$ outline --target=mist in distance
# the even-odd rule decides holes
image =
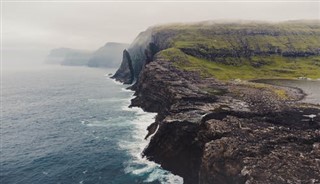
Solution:
[[[112,42],[131,43],[139,33],[154,25],[179,22],[191,22],[213,20],[252,20],[275,21],[310,19],[314,19],[319,20],[320,2],[224,2],[213,2],[209,3],[199,2],[152,2],[148,3],[144,2],[121,2],[117,3],[105,2],[96,3],[62,2],[35,2],[31,3],[11,2],[7,1],[2,3],[2,55],[2,63],[3,69],[12,68],[22,68],[42,64],[49,53],[51,49],[63,47],[84,50],[96,50],[108,42]]]

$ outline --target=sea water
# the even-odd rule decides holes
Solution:
[[[155,114],[143,112],[140,108],[127,108],[134,93],[124,88],[129,87],[111,80],[106,74],[114,72],[116,69],[98,69],[82,67],[47,66],[38,68],[14,70],[4,70],[2,74],[1,124],[0,175],[0,183],[7,184],[17,183],[22,184],[70,184],[74,183],[85,184],[121,184],[144,183],[183,183],[182,178],[164,170],[158,165],[141,157],[142,150],[148,145],[148,140],[144,140],[147,126],[154,121]]]

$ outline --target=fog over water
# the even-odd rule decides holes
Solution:
[[[24,2],[4,1],[2,4],[2,26],[3,64],[4,68],[17,66],[22,67],[28,66],[32,63],[38,64],[43,62],[43,59],[51,49],[61,47],[66,47],[89,50],[95,50],[106,43],[111,41],[129,43],[142,31],[153,25],[174,22],[188,22],[210,20],[235,19],[277,21],[300,19],[319,19],[319,2],[263,2],[259,1],[251,2],[231,1],[227,2],[163,2],[159,1],[143,2],[132,2],[128,1],[124,2],[97,2],[51,1],[39,2],[41,1]]]

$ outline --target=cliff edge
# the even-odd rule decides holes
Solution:
[[[312,122],[303,116],[307,114],[320,114],[320,106],[295,103],[302,95],[299,90],[246,82],[222,82],[212,78],[202,79],[199,73],[182,71],[174,67],[174,61],[165,59],[160,56],[144,68],[136,85],[136,96],[132,101],[132,105],[141,107],[147,111],[158,112],[156,122],[160,127],[151,140],[143,154],[149,159],[159,163],[164,168],[183,177],[185,183],[304,183],[316,183],[320,181],[320,117],[315,118]]]
[[[320,183],[320,120],[319,115],[312,119],[304,117],[310,114],[320,115],[320,107],[316,105],[298,103],[303,96],[299,89],[295,89],[248,82],[237,79],[278,78],[290,78],[302,76],[314,78],[319,78],[320,72],[319,54],[320,42],[320,23],[312,21],[292,21],[280,23],[217,23],[209,22],[194,24],[178,24],[153,27],[140,34],[124,55],[123,63],[114,77],[122,82],[135,83],[132,87],[135,91],[135,96],[130,106],[138,106],[149,112],[158,112],[155,123],[159,127],[142,154],[148,158],[160,164],[164,168],[183,177],[185,183]]]
[[[191,71],[200,71],[201,77],[212,77],[225,80],[233,79],[290,78],[304,77],[311,78],[320,78],[320,25],[319,21],[291,21],[276,23],[254,22],[248,22],[244,21],[239,23],[231,22],[227,23],[213,22],[204,22],[189,24],[171,24],[152,27],[141,33],[137,37],[127,50],[131,58],[133,67],[132,76],[127,71],[127,76],[133,77],[135,82],[141,71],[146,64],[153,60],[153,56],[160,51],[164,51],[163,54],[177,59],[182,58],[180,62],[175,63],[175,66],[181,69]],[[129,71],[129,69],[123,69],[128,65],[124,64],[118,69]],[[122,78],[114,77],[120,80]]]

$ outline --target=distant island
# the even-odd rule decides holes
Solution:
[[[128,44],[122,43],[108,42],[103,46],[96,51],[80,50],[68,48],[59,48],[51,50],[49,54],[46,59],[46,63],[51,64],[57,64],[69,66],[85,66],[94,67],[111,68],[115,68],[120,66],[122,55],[123,50],[129,46]]]
[[[185,184],[228,183],[320,183],[320,105],[298,102],[305,96],[300,89],[250,82],[255,79],[273,79],[320,78],[320,21],[306,20],[304,21],[290,21],[274,23],[245,21],[235,22],[215,22],[211,21],[188,24],[173,24],[154,26],[139,34],[133,43],[123,53],[123,59],[120,67],[113,78],[126,84],[132,84],[131,89],[135,90],[135,96],[131,102],[131,106],[137,106],[149,112],[158,112],[155,122],[148,127],[152,139],[142,155],[158,163],[164,168],[183,177]]]

